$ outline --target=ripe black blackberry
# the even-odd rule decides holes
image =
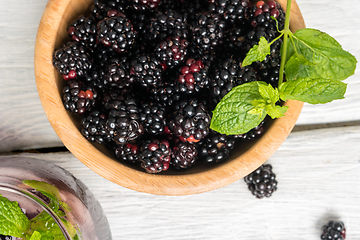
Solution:
[[[266,121],[266,117],[260,124],[246,133],[233,136],[237,139],[246,140],[252,140],[259,137],[260,136],[265,132],[265,128],[264,126]]]
[[[177,36],[181,38],[187,39],[189,33],[188,25],[181,14],[173,10],[169,10],[162,12],[157,10],[154,15],[151,19],[149,24],[144,28],[142,35],[145,36],[144,41],[151,43],[150,47],[156,45],[160,41],[172,36]]]
[[[70,25],[67,30],[69,35],[73,41],[76,41],[86,45],[90,47],[93,47],[96,43],[96,23],[95,17],[91,16],[91,17],[80,16],[77,20]]]
[[[197,50],[198,52],[203,53],[210,50],[215,48],[221,44],[224,34],[225,22],[221,19],[220,15],[207,11],[209,12],[202,12],[198,14],[194,22],[191,26],[191,36],[189,40]]]
[[[99,42],[106,46],[111,47],[118,53],[123,53],[129,51],[134,45],[137,34],[132,25],[129,19],[122,13],[115,11],[108,11],[108,16],[109,16],[98,22],[97,27],[97,38]]]
[[[110,136],[107,134],[105,130],[107,117],[106,114],[98,110],[92,110],[86,117],[82,118],[81,123],[81,133],[82,133],[84,137],[90,141],[98,143],[98,144],[102,144],[110,142],[111,140]]]
[[[149,98],[167,109],[168,109],[175,103],[180,100],[181,95],[177,87],[174,82],[164,82],[155,87],[150,88],[150,94]]]
[[[194,92],[198,93],[200,91],[208,86],[209,81],[208,66],[204,65],[203,61],[201,60],[196,60],[192,58],[190,58],[185,61],[185,65],[180,68],[179,69],[178,77],[177,78],[177,83],[176,83],[180,92],[183,93],[190,94]]]
[[[153,11],[158,8],[159,4],[162,1],[160,0],[130,0],[132,3],[132,8],[137,11],[144,11],[148,10],[149,11]]]
[[[276,176],[272,171],[272,166],[269,164],[264,164],[244,178],[244,180],[247,184],[249,189],[252,193],[254,195],[258,198],[260,199],[264,197],[269,197],[271,196],[273,192],[277,190],[277,185]]]
[[[130,66],[128,62],[127,63],[127,58],[119,58],[115,57],[111,59],[110,59],[108,64],[104,67],[104,79],[107,84],[112,87],[123,88],[125,88],[131,86],[134,82],[135,81],[134,76],[130,74]]]
[[[331,221],[329,221],[327,225],[323,226],[323,231],[321,235],[321,239],[324,240],[344,240],[346,236],[346,231],[345,226],[343,222]]]
[[[252,5],[252,3],[248,0],[217,0],[219,1],[212,0],[214,1],[210,1],[209,10],[222,16],[225,21],[227,25],[231,27],[236,26],[239,28],[242,28],[246,21],[249,16],[248,15],[249,10]]]
[[[193,142],[197,142],[206,136],[209,132],[210,120],[210,116],[204,104],[195,99],[187,99],[175,103],[173,110],[167,120],[167,127],[171,134],[173,134],[178,137],[183,141]]]
[[[137,56],[131,61],[130,66],[130,72],[134,75],[136,80],[144,87],[157,86],[161,83],[163,68],[160,61],[156,56],[148,54],[142,54]]]
[[[124,101],[129,98],[129,99],[133,99],[135,98],[137,99],[132,89],[130,88],[126,88],[120,89],[116,87],[109,87],[106,92],[104,92],[101,98],[101,106],[107,111],[108,111],[117,107],[114,105],[118,104],[119,101]]]
[[[172,151],[169,142],[165,140],[153,139],[149,139],[142,142],[140,151],[139,155],[142,168],[146,170],[146,172],[151,173],[158,173],[164,171],[166,171],[169,167]]]
[[[119,159],[125,162],[132,163],[134,164],[135,163],[139,161],[139,148],[137,144],[138,143],[125,143],[127,144],[117,145],[116,146],[114,152],[117,159]]]
[[[126,12],[129,7],[128,0],[94,0],[94,4],[91,12],[91,16],[95,17],[96,20],[99,21],[103,20],[106,17],[108,17],[108,13],[110,10],[114,10],[120,12]]]
[[[176,66],[183,61],[187,53],[187,49],[188,43],[186,39],[181,38],[177,36],[172,36],[174,37],[169,37],[166,39],[160,42],[155,48],[155,53],[162,63],[168,67],[172,67]]]
[[[83,114],[86,112],[91,111],[96,104],[98,96],[97,91],[98,90],[91,85],[85,84],[83,82],[76,80],[72,80],[66,83],[68,84],[63,88],[62,94],[62,98],[65,109],[70,111],[71,113],[78,114]]]
[[[67,80],[85,76],[92,68],[93,64],[93,60],[91,50],[85,46],[75,41],[70,41],[55,51],[53,55],[53,65],[58,72],[63,75],[64,79]]]
[[[139,111],[140,120],[143,124],[146,132],[153,135],[158,135],[162,133],[163,133],[166,122],[165,116],[166,112],[165,113],[165,108],[160,105],[161,104],[150,102],[143,102],[140,107],[140,113]]]
[[[106,132],[111,136],[112,140],[118,144],[124,144],[136,139],[144,133],[144,127],[140,121],[139,114],[139,110],[135,99],[130,97],[121,102],[116,100],[110,103],[111,108],[108,117],[106,124]]]
[[[199,148],[199,153],[201,160],[208,163],[212,163],[223,162],[227,160],[230,156],[230,151],[234,148],[235,144],[235,139],[231,136],[224,135],[212,130],[211,130],[209,134],[206,138],[202,140],[200,145]]]
[[[178,141],[173,148],[173,153],[171,163],[172,166],[177,169],[187,169],[195,164],[196,161],[198,157],[198,151],[196,145],[191,143],[186,142]]]

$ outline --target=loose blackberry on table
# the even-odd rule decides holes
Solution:
[[[346,231],[344,223],[339,221],[330,221],[324,226],[323,227],[323,231],[320,237],[323,240],[345,240],[346,235]]]
[[[276,30],[276,22],[270,16],[276,17],[280,29],[284,22],[284,12],[274,0],[253,4],[248,0],[95,0],[89,15],[78,16],[68,27],[69,41],[54,51],[53,64],[55,68],[64,78],[62,95],[64,107],[72,114],[80,115],[80,129],[84,137],[95,144],[101,144],[111,152],[117,161],[134,164],[138,163],[147,173],[161,173],[169,168],[185,170],[195,165],[210,163],[219,163],[228,160],[236,143],[251,140],[262,135],[265,130],[264,122],[255,128],[244,134],[233,136],[226,136],[210,129],[211,115],[218,102],[234,87],[248,82],[261,80],[276,86],[279,79],[280,50],[281,40],[271,46],[271,53],[263,62],[257,62],[245,67],[240,66],[247,51],[263,36],[268,40],[273,40],[279,34]]]
[[[263,165],[262,165],[257,169],[256,170],[245,177],[244,180],[247,184],[250,191],[251,191],[253,195],[260,199],[266,197],[271,197],[272,193],[277,190],[277,186],[276,175],[274,174],[272,170],[272,166],[269,164],[265,164]]]

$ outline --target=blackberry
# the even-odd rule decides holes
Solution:
[[[208,9],[210,1],[204,0],[188,0],[180,1],[182,0],[176,2],[181,2],[181,6],[174,9],[178,9],[179,12],[184,16],[184,20],[190,23],[194,24],[197,15],[204,10]]]
[[[346,236],[346,231],[345,226],[343,222],[331,221],[329,221],[327,225],[323,226],[323,231],[321,235],[321,239],[332,240],[344,240]]]
[[[173,67],[177,65],[184,60],[185,57],[187,53],[187,49],[188,43],[186,39],[181,38],[177,36],[172,36],[174,37],[169,37],[165,40],[161,41],[155,48],[155,52],[157,56],[163,64],[169,67]]]
[[[90,141],[95,142],[99,144],[103,144],[109,142],[110,142],[111,139],[109,135],[105,132],[106,122],[107,118],[105,113],[103,113],[98,110],[94,110],[89,113],[86,117],[82,118],[81,123],[81,133],[82,133],[84,137]]]
[[[136,139],[144,133],[144,128],[139,118],[139,112],[137,104],[134,98],[128,98],[123,101],[112,101],[107,123],[106,121],[106,131],[111,137],[113,141],[119,144],[124,144]]]
[[[99,22],[98,21],[97,28],[97,37],[99,42],[106,46],[111,47],[118,53],[123,53],[129,51],[133,47],[137,33],[133,28],[132,24],[129,20],[123,13],[115,11],[109,11],[108,13],[109,17],[105,18]]]
[[[104,79],[108,85],[112,86],[110,87],[125,88],[131,86],[134,82],[134,76],[130,75],[130,66],[126,58],[123,59],[114,57],[110,60],[109,61],[108,65],[105,66]]]
[[[171,155],[172,153],[169,142],[165,140],[153,139],[149,139],[151,140],[146,140],[142,143],[139,155],[142,168],[146,170],[146,172],[151,173],[157,173],[165,171],[169,168],[169,164],[171,159]]]
[[[198,52],[202,53],[214,48],[221,44],[224,33],[225,23],[218,14],[212,13],[208,11],[208,12],[199,13],[195,21],[191,26],[191,38],[190,42],[197,48]]]
[[[137,144],[135,143],[125,143],[127,144],[117,145],[114,151],[117,158],[125,162],[131,163],[135,163],[139,161],[139,148]]]
[[[73,79],[77,77],[81,77],[86,75],[92,68],[93,64],[93,60],[91,54],[91,50],[88,48],[75,41],[70,41],[55,51],[53,55],[53,65],[58,72],[63,75],[65,80]]]
[[[203,140],[202,141],[199,148],[199,153],[201,160],[208,163],[216,162],[223,162],[227,160],[230,156],[230,152],[234,147],[235,143],[235,139],[231,136],[224,135],[212,130],[211,130],[208,136]]]
[[[75,22],[68,27],[68,33],[72,40],[75,41],[82,43],[88,46],[93,47],[96,43],[96,23],[95,18],[91,16],[91,17],[80,16]]]
[[[14,240],[15,238],[11,236],[7,236],[3,235],[0,234],[0,240]]]
[[[129,6],[127,2],[129,1],[127,0],[94,0],[94,4],[92,10],[91,15],[95,17],[98,21],[102,20],[106,17],[108,17],[108,13],[110,10],[114,10],[120,12],[125,12],[128,8]]]
[[[145,41],[150,42],[153,46],[160,41],[172,36],[177,36],[181,38],[187,39],[188,35],[188,26],[181,14],[173,10],[169,10],[162,12],[156,10],[154,17],[151,18],[150,22],[144,29],[143,36],[145,36]]]
[[[206,87],[207,87],[209,81],[208,70],[208,66],[204,65],[203,61],[190,58],[185,61],[185,66],[182,66],[179,70],[179,75],[177,79],[177,84],[180,92],[190,94],[194,92],[199,92]]]
[[[178,141],[176,145],[173,148],[173,157],[171,161],[171,164],[174,168],[179,169],[187,169],[195,164],[196,161],[198,157],[198,151],[195,145],[191,143]]]
[[[85,84],[77,80],[71,80],[63,89],[63,98],[62,98],[65,109],[70,111],[71,113],[78,114],[83,114],[87,111],[91,111],[91,110],[96,104],[97,99],[98,95],[97,96],[97,91],[93,86]]]
[[[162,1],[160,0],[131,0],[132,2],[132,7],[137,11],[145,11],[147,10],[152,11],[158,8],[159,4]]]
[[[106,67],[105,66],[109,64],[112,59],[117,57],[119,56],[117,52],[112,48],[110,48],[101,44],[98,44],[94,50],[93,59],[94,57],[94,62],[96,63],[96,67],[101,68],[101,69]]]
[[[273,192],[277,190],[277,185],[276,176],[272,171],[272,167],[270,164],[266,164],[261,166],[253,172],[248,175],[244,178],[244,180],[247,184],[249,189],[252,193],[254,195],[258,198],[260,199],[264,197],[269,197],[271,196]]]
[[[248,13],[249,9],[252,4],[249,0],[219,0],[217,1],[213,0],[211,4],[209,6],[209,10],[222,16],[228,26],[237,26],[237,28],[242,28],[248,17]]]
[[[131,99],[135,98],[135,96],[131,88],[126,88],[120,89],[116,87],[111,87],[104,93],[103,94],[101,104],[102,107],[106,110],[110,110],[115,108],[117,107],[113,104],[118,104],[119,101],[124,101],[128,98],[132,98]]]
[[[171,133],[178,137],[183,141],[193,142],[197,142],[207,135],[209,131],[210,121],[210,116],[205,107],[203,103],[199,102],[195,99],[190,99],[188,100],[183,100],[176,103],[173,110],[168,119],[167,127]]]
[[[156,86],[160,84],[162,78],[163,68],[159,59],[155,56],[148,54],[141,54],[143,55],[139,55],[132,60],[130,64],[130,68],[131,74],[133,74],[134,75],[136,80],[144,87]]]
[[[181,95],[178,89],[175,85],[175,83],[172,83],[166,82],[150,89],[150,99],[156,102],[167,109],[175,103],[180,100]]]
[[[140,113],[139,111],[140,120],[143,124],[146,132],[153,135],[158,135],[162,133],[163,133],[165,125],[166,125],[165,114],[165,108],[163,107],[159,104],[150,102],[151,103],[145,102],[143,102],[140,107]]]
[[[246,140],[252,140],[259,137],[260,136],[265,132],[265,128],[264,125],[266,121],[266,119],[264,119],[260,124],[246,133],[233,136],[237,139]]]

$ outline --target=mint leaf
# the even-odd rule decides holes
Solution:
[[[242,67],[250,65],[254,62],[258,61],[262,62],[261,61],[265,60],[266,56],[270,54],[270,46],[271,44],[263,37],[261,37],[259,41],[258,45],[255,45],[250,49],[242,63]]]
[[[13,201],[11,201],[1,195],[0,196],[0,234],[5,235],[9,235],[20,238],[23,237],[24,233],[29,230],[29,221],[25,214],[22,211],[17,202]]]
[[[357,61],[353,55],[342,49],[340,44],[332,37],[325,33],[315,29],[301,29],[294,34],[289,36],[293,41],[295,45],[289,44],[288,52],[292,54],[291,56],[287,55],[286,58],[288,59],[285,66],[285,73],[287,81],[295,80],[301,78],[324,79],[332,79],[343,80],[354,74]]]
[[[259,84],[256,82],[249,82],[235,87],[226,95],[223,98],[217,105],[213,112],[213,116],[211,120],[210,128],[214,130],[223,134],[231,135],[235,135],[242,134],[247,132],[253,128],[259,125],[261,121],[265,118],[266,114],[265,109],[265,105],[261,108],[256,109],[251,102],[263,99],[259,92]]]
[[[30,240],[41,240],[41,236],[42,237],[40,233],[36,231],[33,231],[35,232],[31,235]]]
[[[41,240],[65,240],[65,238],[60,228],[56,223],[54,219],[47,213],[47,212],[43,211],[42,212],[32,219],[30,221],[30,227],[40,233],[41,237]]]
[[[304,78],[294,81],[289,81],[282,84],[279,89],[281,99],[285,101],[290,99],[291,100],[297,100],[305,102],[312,104],[327,103],[337,99],[343,99],[346,91],[347,84],[337,80],[317,79]]]
[[[267,84],[263,82],[258,82],[259,84],[259,91],[265,102],[265,110],[268,115],[273,119],[278,118],[284,116],[284,115],[288,108],[288,106],[280,106],[276,105],[279,100],[279,93],[278,89],[274,89],[270,84]]]

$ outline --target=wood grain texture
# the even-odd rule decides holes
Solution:
[[[280,148],[268,161],[273,167],[278,183],[278,189],[271,198],[259,200],[252,196],[243,179],[220,189],[205,193],[195,195],[174,197],[168,196],[159,196],[136,192],[117,185],[101,177],[86,167],[72,155],[67,153],[57,154],[20,154],[23,156],[43,159],[62,166],[84,182],[99,200],[108,218],[114,240],[127,239],[139,240],[162,239],[183,240],[196,239],[225,240],[229,239],[258,240],[319,239],[321,228],[330,218],[340,220],[345,223],[347,231],[347,239],[351,240],[360,239],[360,229],[358,225],[360,221],[360,189],[358,185],[358,178],[360,167],[360,127],[347,127],[328,130],[316,130],[291,134]]]

